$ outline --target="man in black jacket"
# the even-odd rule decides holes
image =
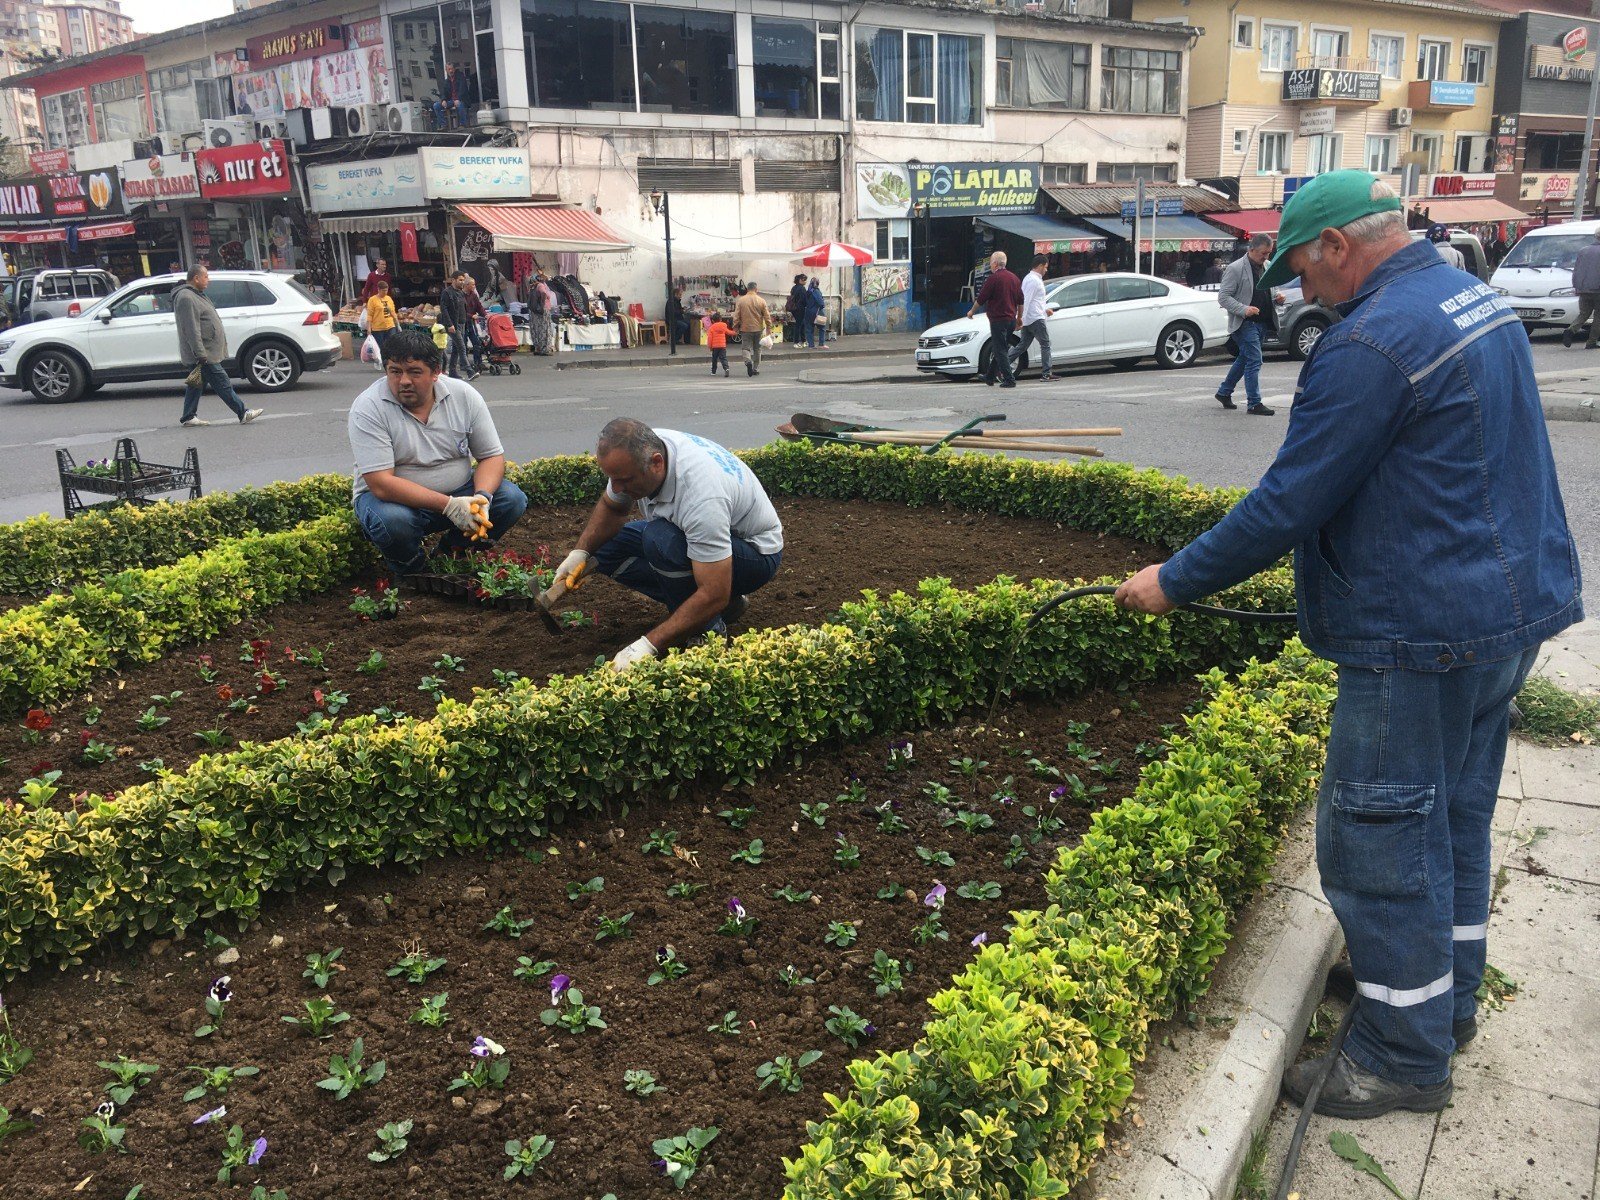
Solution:
[[[466,272],[458,271],[447,279],[441,292],[439,306],[439,319],[449,338],[447,354],[447,373],[452,377],[460,379],[472,377],[467,374],[466,324],[469,319],[464,291]]]

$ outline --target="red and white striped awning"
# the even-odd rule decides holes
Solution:
[[[827,242],[799,249],[795,254],[801,265],[816,267],[845,267],[870,265],[876,260],[873,252],[855,245],[833,242]]]
[[[549,206],[498,204],[460,204],[455,207],[463,217],[490,232],[496,250],[529,252],[538,251],[597,253],[623,252],[632,249],[631,244],[611,230],[596,214],[580,209]]]
[[[38,227],[40,228],[0,230],[0,243],[18,245],[65,243],[68,239],[67,227]],[[119,221],[92,225],[82,225],[77,228],[78,241],[93,241],[135,236],[135,229],[133,221]]]

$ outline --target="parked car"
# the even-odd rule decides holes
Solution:
[[[179,360],[178,335],[170,297],[185,276],[172,274],[135,281],[86,308],[81,316],[53,319],[16,327],[0,335],[0,387],[30,391],[40,400],[66,402],[97,391],[107,383],[182,378],[188,373]],[[262,392],[277,392],[291,387],[305,370],[321,370],[340,360],[341,346],[331,327],[332,311],[302,285],[289,278],[262,271],[218,271],[211,274],[207,294],[220,313],[231,353],[223,368]]]
[[[0,276],[0,299],[13,317],[13,325],[58,317],[79,315],[85,309],[115,291],[119,285],[115,277],[103,270],[90,268],[26,270],[14,276]]]
[[[1214,297],[1166,280],[1129,273],[1110,273],[1046,280],[1047,319],[1054,366],[1109,360],[1126,369],[1151,354],[1164,369],[1192,366],[1203,348],[1221,345],[1227,338],[1227,318]],[[935,325],[920,336],[915,354],[916,369],[953,378],[972,377],[987,371],[991,350],[988,320],[981,315]],[[1032,347],[1016,364],[1019,371],[1036,362]],[[1014,346],[1020,338],[1013,332],[1009,345]]]
[[[1489,283],[1513,308],[1530,333],[1534,328],[1567,326],[1577,318],[1579,300],[1570,283],[1578,252],[1594,241],[1600,222],[1592,220],[1530,229],[1510,250],[1489,279]]]

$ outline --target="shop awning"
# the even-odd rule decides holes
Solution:
[[[1455,198],[1426,200],[1417,202],[1426,212],[1430,220],[1450,225],[1527,220],[1529,216],[1526,212],[1491,197],[1461,197]]]
[[[36,228],[0,230],[0,243],[20,245],[63,243],[69,239],[67,227],[36,227]],[[133,221],[120,221],[91,225],[77,226],[78,241],[92,241],[135,236],[135,230]]]
[[[425,229],[430,215],[425,210],[370,212],[356,214],[316,216],[323,233],[377,233],[398,231],[401,224],[410,223]]]
[[[1237,248],[1237,238],[1192,214],[1155,218],[1155,248],[1157,252],[1223,252]],[[1083,223],[1124,241],[1133,241],[1133,224],[1124,224],[1120,216],[1103,215],[1081,218]],[[1143,235],[1139,249],[1145,251],[1150,249],[1150,221],[1146,219],[1140,231]]]
[[[1033,244],[1035,254],[1100,252],[1105,248],[1106,240],[1101,232],[1053,216],[1032,214],[986,216],[978,218],[980,222],[1000,232],[1027,240]]]
[[[494,249],[506,251],[558,251],[592,253],[625,252],[633,246],[614,232],[594,214],[582,209],[527,205],[491,204],[460,204],[455,207],[461,215],[491,233]]]
[[[1241,237],[1250,237],[1258,233],[1276,234],[1279,228],[1282,213],[1275,209],[1260,209],[1235,212],[1215,213],[1207,214],[1207,221],[1237,230]]]
[[[1136,202],[1137,185],[1082,184],[1078,185],[1050,185],[1041,190],[1069,217],[1079,217],[1107,213],[1120,213],[1124,204]],[[1236,202],[1221,193],[1200,185],[1181,185],[1146,183],[1145,200],[1179,200],[1187,213],[1208,213],[1236,208]]]

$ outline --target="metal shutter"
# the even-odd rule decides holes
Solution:
[[[795,161],[757,160],[755,164],[755,188],[757,192],[782,192],[833,193],[839,191],[839,168],[836,161]]]
[[[738,161],[708,162],[690,159],[642,158],[638,159],[638,177],[641,191],[661,190],[679,192],[726,192],[739,193],[741,189],[741,169]]]

